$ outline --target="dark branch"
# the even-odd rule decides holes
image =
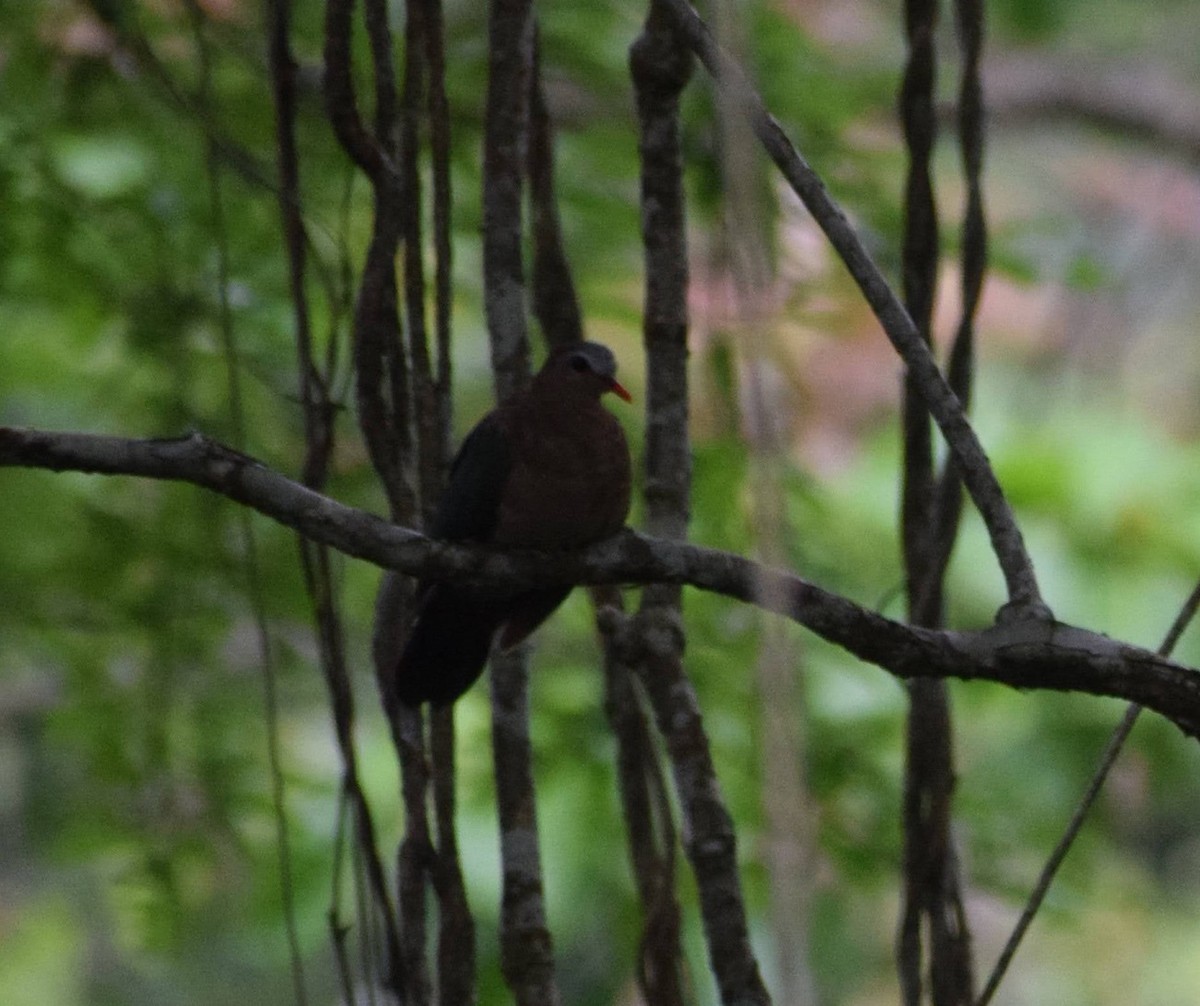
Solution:
[[[484,144],[483,227],[483,265],[486,315],[498,396],[502,400],[528,379],[529,361],[522,241],[522,202],[528,126],[528,100],[534,28],[529,0],[495,0],[489,13],[489,65]]]
[[[527,299],[522,259],[524,236],[522,212],[529,120],[529,96],[535,27],[531,0],[492,0],[488,20],[488,83],[484,129],[483,234],[484,304],[497,398],[503,401],[528,381],[530,356],[527,329]],[[511,651],[491,659],[492,744],[500,838],[502,881],[499,942],[502,975],[518,1006],[558,1006],[562,1000],[555,974],[552,934],[547,924],[529,729],[529,675],[526,648]]]
[[[1121,752],[1140,715],[1141,707],[1131,703],[1107,742],[1094,772],[1062,835],[1044,866],[1024,909],[1002,951],[975,1006],[988,1006],[999,986],[1028,928],[1037,914],[1067,854],[1071,849],[1100,793],[1102,787]],[[1157,652],[1160,656],[1168,657],[1200,608],[1200,583],[1198,583],[1178,613]]]
[[[956,850],[951,828],[954,766],[949,694],[944,681],[920,680],[910,682],[903,805],[903,893],[895,954],[904,1004],[917,1006],[928,997],[933,1006],[967,1006],[972,998],[970,943]],[[905,219],[901,274],[905,305],[925,344],[929,345],[940,257],[937,203],[934,190],[932,160],[937,135],[934,101],[937,76],[936,38],[939,7],[933,0],[907,0],[904,6],[908,59],[900,92],[899,111],[909,162],[904,203]],[[940,527],[930,416],[921,388],[910,368],[905,377],[902,415],[903,437],[902,540],[910,622],[929,628],[942,628],[944,575],[954,537],[938,539]],[[964,388],[953,389],[965,409]]]
[[[353,0],[329,0],[326,13],[323,81],[328,115],[336,135],[351,158],[372,179],[378,181],[394,170],[374,136],[369,133],[360,116],[353,78],[351,52],[351,18],[353,10]]]
[[[187,482],[219,493],[346,554],[417,577],[472,578],[482,583],[527,587],[552,583],[678,583],[735,598],[788,618],[864,660],[905,679],[928,677],[988,680],[1016,687],[1082,692],[1134,701],[1164,716],[1186,734],[1200,739],[1200,673],[1142,648],[1052,620],[1003,620],[981,632],[934,631],[901,624],[782,570],[764,567],[741,556],[689,544],[650,538],[628,531],[579,552],[558,554],[507,552],[438,542],[305,488],[245,455],[197,434],[178,439],[146,440],[0,427],[0,466],[138,476]]]
[[[647,367],[643,488],[647,527],[656,534],[678,539],[686,538],[690,498],[690,447],[687,400],[687,248],[679,101],[695,62],[659,6],[651,0],[643,31],[630,47],[630,68],[637,108],[645,282],[643,330]],[[681,941],[681,918],[675,875],[677,831],[660,758],[650,733],[649,714],[634,686],[639,678],[669,736],[684,719],[672,714],[695,696],[682,666],[683,633],[660,634],[662,657],[657,668],[647,659],[657,623],[681,623],[679,587],[663,585],[643,591],[639,616],[620,620],[621,632],[605,631],[606,707],[618,747],[618,775],[630,852],[644,917],[637,979],[646,1002],[674,1006],[687,1000]],[[687,746],[669,742],[683,831],[695,841],[711,837],[703,830],[717,818],[696,814],[708,794],[720,794],[701,726],[696,771],[689,774],[677,759],[689,753]],[[735,890],[731,923],[744,925],[736,865],[727,859],[714,871],[693,857],[697,885],[702,891]],[[703,916],[715,978],[723,990],[736,984],[722,978],[740,948],[715,944],[713,919]],[[718,903],[717,897],[701,895],[702,908]],[[656,671],[665,667],[668,672],[650,689]]]

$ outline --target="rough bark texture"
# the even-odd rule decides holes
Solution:
[[[484,165],[483,211],[484,219],[483,263],[486,313],[498,399],[502,399],[527,380],[531,369],[526,316],[527,306],[522,259],[522,203],[528,135],[528,99],[533,57],[534,23],[529,0],[493,0],[489,14],[489,62],[483,159]]]
[[[903,679],[926,677],[992,681],[1018,688],[1082,692],[1134,701],[1162,715],[1187,735],[1200,739],[1200,673],[1140,647],[1052,619],[1002,618],[980,631],[934,630],[903,624],[781,569],[769,568],[737,555],[682,542],[651,538],[629,531],[570,555],[505,552],[439,542],[312,491],[242,454],[199,435],[173,439],[132,440],[124,438],[0,427],[0,465],[186,481],[228,497],[343,553],[413,576],[527,587],[556,583],[603,584],[660,582],[689,585],[736,599],[792,620],[856,656]]]
[[[643,333],[647,364],[646,417],[642,486],[647,526],[663,536],[685,538],[690,509],[690,465],[687,369],[687,256],[678,99],[692,72],[692,57],[668,25],[661,9],[651,2],[642,32],[630,48],[630,68],[638,114],[641,222],[645,269]],[[653,673],[643,656],[654,623],[664,618],[680,622],[680,589],[661,585],[645,589],[637,617],[624,623],[625,634],[608,655],[608,713],[618,741],[618,766],[630,851],[643,911],[639,980],[647,1002],[682,1003],[684,995],[679,905],[674,888],[676,828],[658,757],[649,737],[649,718],[634,683]],[[681,663],[684,639],[681,625],[663,654],[674,678],[684,681]],[[691,799],[681,798],[685,830],[690,829]],[[665,710],[652,694],[650,702],[661,726]]]

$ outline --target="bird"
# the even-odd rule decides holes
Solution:
[[[578,548],[613,535],[624,526],[630,507],[631,459],[624,432],[616,417],[600,403],[607,392],[631,403],[630,393],[616,380],[616,358],[605,345],[579,340],[554,350],[531,382],[485,416],[467,435],[452,463],[446,487],[430,526],[431,537],[450,541],[483,543],[497,547],[554,550]],[[396,699],[410,708],[428,702],[437,708],[455,702],[480,677],[493,645],[507,651],[525,640],[565,599],[572,587],[557,585],[514,592],[424,579],[417,586],[413,627],[397,663],[392,681]]]

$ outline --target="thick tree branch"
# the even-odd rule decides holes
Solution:
[[[686,539],[691,507],[691,453],[688,382],[688,257],[680,98],[695,66],[690,50],[661,5],[651,0],[643,31],[631,46],[629,59],[637,109],[641,191],[641,226],[645,266],[643,333],[647,367],[644,475],[645,526],[654,535],[675,540]],[[685,637],[680,586],[656,584],[643,591],[639,611],[631,626],[626,657],[644,688],[670,763],[679,809],[682,844],[694,874],[710,966],[723,1006],[766,1006],[771,1000],[752,946],[739,866],[737,833],[718,776],[698,694],[684,663]],[[724,174],[736,194],[743,177],[736,167]],[[738,216],[737,199],[729,197],[729,211]]]
[[[220,493],[343,553],[418,577],[473,578],[484,584],[523,587],[552,583],[678,583],[735,598],[791,619],[856,656],[903,679],[930,677],[993,681],[1014,687],[1083,692],[1133,701],[1164,716],[1186,734],[1200,740],[1200,673],[1147,650],[1085,629],[1049,620],[1002,619],[982,632],[939,631],[904,625],[782,570],[764,567],[744,557],[690,544],[651,538],[628,531],[579,552],[555,554],[503,551],[438,542],[305,488],[249,457],[197,434],[177,439],[145,440],[0,427],[0,466],[138,476],[187,482]]]

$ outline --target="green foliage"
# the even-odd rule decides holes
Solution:
[[[1046,3],[1035,0],[1004,0],[994,5],[995,13],[994,17],[1000,28],[1019,40],[1028,42],[1048,39],[1062,27],[1066,14],[1064,10],[1072,5],[1063,1]]]

